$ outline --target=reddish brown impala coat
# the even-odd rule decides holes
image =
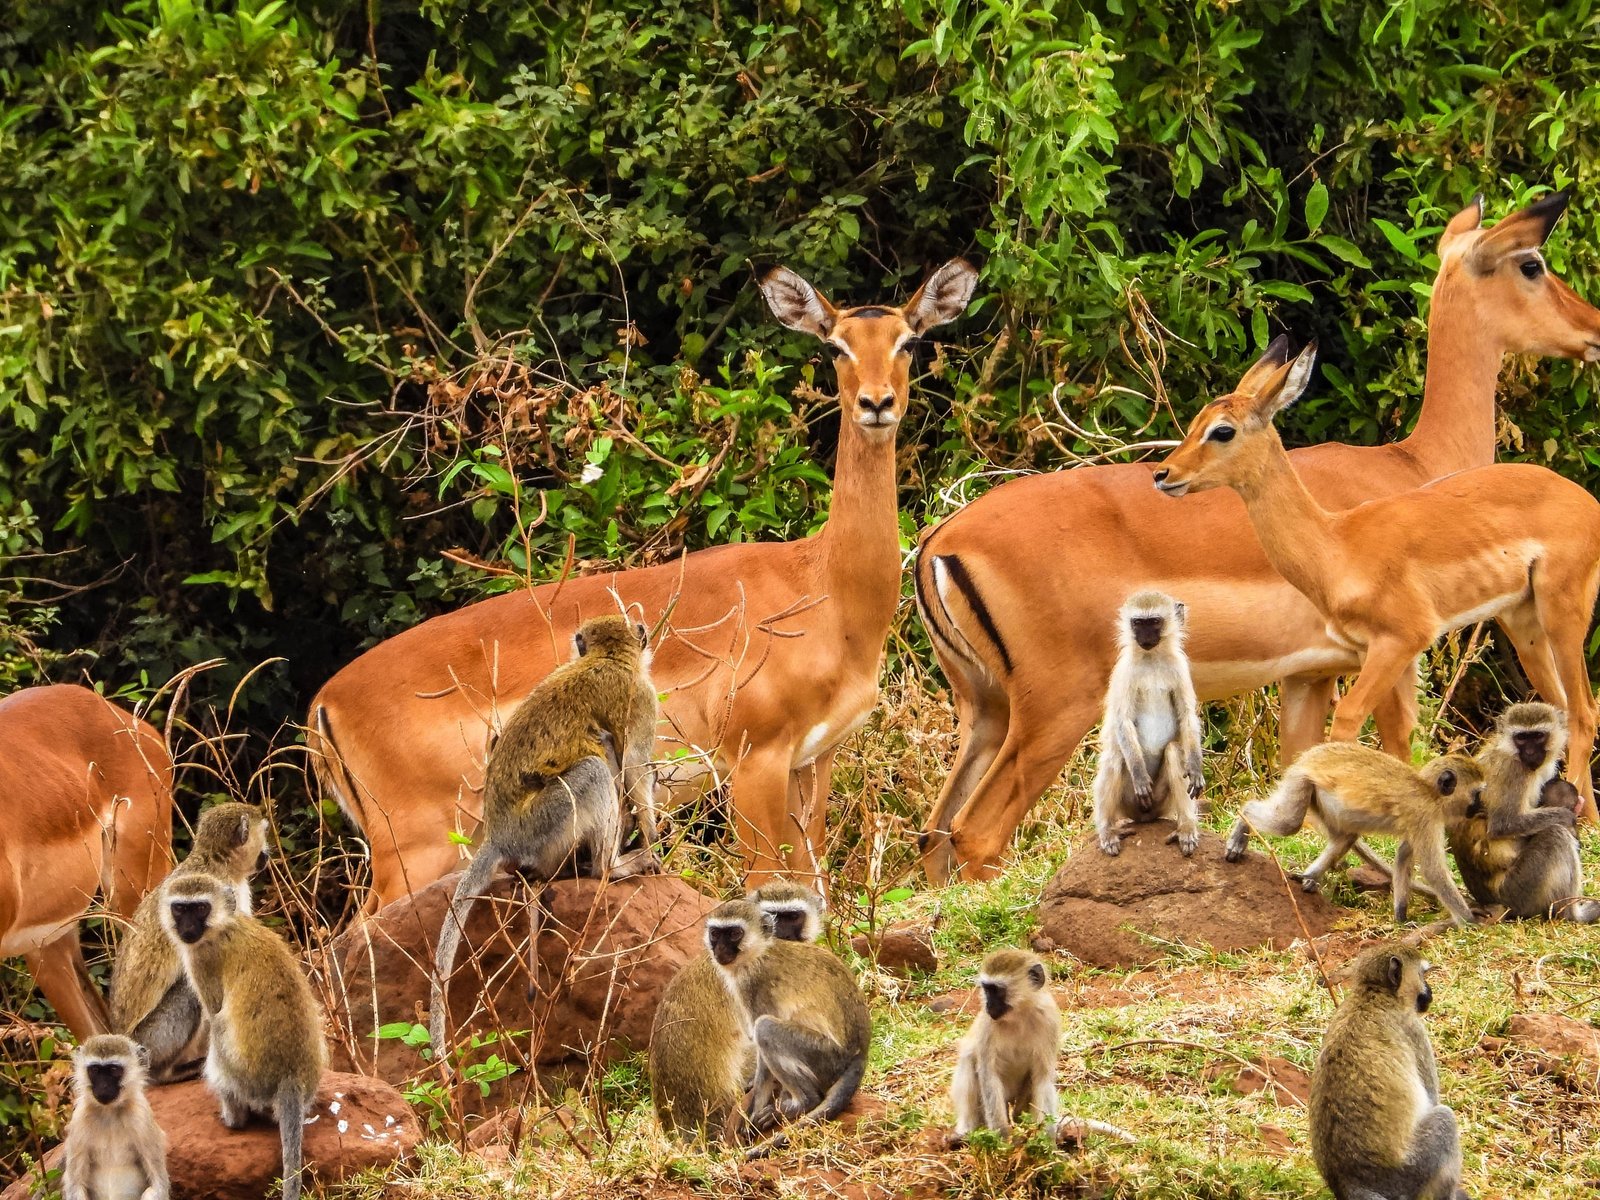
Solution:
[[[1571,729],[1568,775],[1584,794],[1590,820],[1594,813],[1588,766],[1596,731],[1596,704],[1587,673],[1585,643],[1600,581],[1600,504],[1579,485],[1543,467],[1522,463],[1494,464],[1453,474],[1417,489],[1333,513],[1321,507],[1300,481],[1271,421],[1298,397],[1311,377],[1316,344],[1288,362],[1282,337],[1247,373],[1235,391],[1210,403],[1196,416],[1184,440],[1154,475],[1155,487],[1173,497],[1225,486],[1240,494],[1261,545],[1275,568],[1313,603],[1326,622],[1328,637],[1361,655],[1360,673],[1336,706],[1331,737],[1353,742],[1379,700],[1393,693],[1415,696],[1415,661],[1440,635],[1494,617],[1512,634],[1524,671],[1545,700],[1566,710]]]
[[[1018,824],[1097,721],[1115,654],[1115,612],[1128,594],[1149,587],[1181,599],[1188,605],[1188,650],[1199,697],[1212,700],[1282,681],[1282,747],[1285,760],[1322,737],[1335,677],[1357,667],[1352,652],[1330,641],[1316,608],[1275,572],[1253,536],[1242,503],[1227,490],[1171,506],[1152,489],[1150,463],[1076,469],[1007,482],[934,528],[923,539],[915,568],[918,604],[955,698],[961,738],[958,757],[925,824],[924,862],[931,879],[942,880],[957,869],[971,878],[993,873]],[[1535,281],[1522,277],[1519,251],[1540,244],[1566,205],[1556,196],[1481,230],[1478,203],[1454,217],[1445,231],[1430,313],[1428,366],[1422,413],[1410,437],[1380,448],[1326,444],[1293,451],[1294,466],[1319,503],[1339,509],[1418,486],[1430,479],[1494,461],[1494,390],[1503,355],[1526,352],[1590,359],[1600,355],[1600,314],[1547,272]],[[1377,711],[1379,731],[1390,746],[1410,724],[1411,698],[1396,697]]]
[[[0,956],[25,955],[34,981],[79,1040],[108,1030],[106,1006],[89,976],[82,954],[78,925],[99,890],[119,915],[130,918],[142,896],[165,876],[171,864],[172,763],[161,737],[153,728],[85,687],[58,685],[24,689],[0,701]]]
[[[373,881],[368,912],[457,869],[460,851],[448,834],[479,823],[486,736],[556,663],[580,619],[629,606],[652,627],[676,598],[669,628],[657,641],[651,674],[664,695],[661,758],[690,746],[700,752],[664,767],[670,786],[698,789],[712,767],[729,778],[736,837],[756,880],[775,872],[817,874],[832,761],[838,744],[864,722],[876,702],[879,663],[900,594],[901,570],[897,523],[895,432],[907,405],[911,341],[962,314],[977,278],[972,266],[956,259],[935,271],[906,305],[836,308],[800,277],[780,267],[762,281],[763,292],[778,319],[833,346],[843,414],[829,519],[817,535],[797,542],[730,545],[692,553],[678,563],[582,578],[492,598],[424,623],[377,646],[340,671],[314,699],[308,721],[314,765],[323,784],[361,828],[370,844]]]

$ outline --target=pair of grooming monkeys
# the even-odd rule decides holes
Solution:
[[[1392,880],[1396,921],[1405,921],[1416,867],[1425,881],[1418,890],[1437,899],[1458,926],[1473,921],[1472,909],[1449,875],[1446,846],[1453,852],[1472,897],[1482,906],[1499,906],[1518,917],[1548,916],[1590,924],[1600,918],[1600,902],[1581,898],[1581,868],[1575,828],[1579,797],[1573,786],[1555,777],[1568,740],[1565,715],[1549,704],[1527,703],[1508,707],[1479,755],[1444,754],[1419,770],[1359,743],[1326,743],[1307,750],[1292,764],[1271,796],[1247,803],[1226,844],[1229,862],[1242,857],[1251,831],[1278,836],[1294,835],[1310,818],[1327,836],[1326,850],[1299,876],[1307,892],[1317,888],[1326,872],[1353,852]],[[1176,840],[1185,857],[1198,845],[1198,797],[1203,787],[1199,709],[1183,647],[1184,605],[1156,591],[1131,595],[1119,613],[1120,652],[1108,688],[1094,791],[1094,821],[1100,846],[1109,856],[1120,853],[1121,840],[1134,822],[1166,817],[1177,822]],[[1374,833],[1399,837],[1395,863],[1391,869],[1361,839]]]
[[[766,1134],[783,1123],[808,1124],[837,1118],[849,1104],[863,1078],[870,1041],[870,1014],[849,968],[816,942],[822,930],[823,903],[817,893],[797,884],[776,882],[715,908],[706,919],[707,954],[681,968],[662,995],[652,1030],[649,1066],[654,1109],[663,1128],[684,1140],[740,1141]],[[978,980],[984,1007],[961,1043],[952,1094],[957,1116],[954,1143],[981,1127],[1007,1132],[1014,1112],[1052,1119],[1056,1116],[1056,1064],[1062,1015],[1048,990],[1045,963],[1032,953],[1007,948],[986,957]],[[750,1154],[756,1157],[783,1143],[781,1134],[757,1145]]]
[[[202,1074],[218,1101],[223,1125],[239,1129],[255,1114],[272,1117],[279,1125],[284,1200],[301,1196],[302,1128],[326,1063],[321,1010],[296,956],[283,939],[251,916],[250,876],[265,856],[267,821],[259,808],[226,802],[202,814],[191,854],[142,901],[113,964],[111,990],[112,1033],[89,1037],[75,1053],[75,1105],[67,1131],[63,1200],[167,1200],[170,1188],[165,1158],[166,1142],[145,1093],[146,1081],[169,1082]]]

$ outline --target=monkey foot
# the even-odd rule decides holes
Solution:
[[[1300,883],[1304,892],[1313,893],[1320,891],[1320,878],[1316,876],[1290,872],[1288,877]]]
[[[1099,842],[1100,847],[1105,854],[1112,857],[1119,856],[1121,851],[1121,839],[1119,835],[1113,834],[1101,838]]]

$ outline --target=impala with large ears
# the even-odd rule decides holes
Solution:
[[[734,831],[755,879],[778,872],[817,875],[832,762],[838,745],[864,722],[877,701],[879,662],[901,591],[894,436],[908,399],[911,345],[919,336],[962,315],[977,276],[964,260],[938,267],[904,305],[835,306],[792,270],[776,268],[760,281],[764,297],[781,323],[825,341],[834,350],[842,415],[830,515],[817,535],[789,543],[736,544],[698,551],[668,565],[588,576],[491,598],[421,624],[371,649],[337,673],[314,699],[308,721],[312,762],[323,786],[362,830],[370,845],[372,884],[367,911],[425,886],[459,866],[452,831],[475,829],[480,819],[486,744],[495,727],[554,665],[581,620],[625,606],[653,626],[670,609],[670,623],[658,637],[651,673],[663,694],[659,757],[672,760],[658,776],[670,789],[701,791],[714,773],[729,780]]]
[[[1170,505],[1150,487],[1152,464],[1138,463],[1084,468],[1008,481],[930,530],[921,540],[914,574],[918,606],[956,701],[960,751],[924,826],[924,866],[936,882],[958,869],[971,878],[992,873],[1023,815],[1054,780],[1098,718],[1116,653],[1116,609],[1133,592],[1153,589],[1185,600],[1188,613],[1188,652],[1199,699],[1216,699],[1281,682],[1281,750],[1285,761],[1323,737],[1335,677],[1356,667],[1353,653],[1329,638],[1317,610],[1274,571],[1252,534],[1242,505],[1225,491]],[[1451,218],[1439,243],[1440,263],[1429,314],[1429,347],[1423,405],[1412,434],[1399,443],[1375,448],[1328,443],[1292,452],[1296,468],[1319,503],[1336,510],[1419,486],[1431,479],[1494,461],[1495,387],[1503,355],[1530,352],[1592,360],[1600,350],[1600,315],[1545,269],[1537,251],[1567,204],[1555,195],[1484,229],[1479,201]],[[1414,718],[1412,697],[1393,697],[1376,714],[1385,744],[1395,745]]]
[[[1329,636],[1361,656],[1360,674],[1336,706],[1331,737],[1352,742],[1380,700],[1395,693],[1415,695],[1415,662],[1437,637],[1471,623],[1495,617],[1511,632],[1526,675],[1546,700],[1566,710],[1571,728],[1568,776],[1584,794],[1587,819],[1595,820],[1589,765],[1596,729],[1596,704],[1588,678],[1584,646],[1600,580],[1600,504],[1581,487],[1546,468],[1529,464],[1495,464],[1458,473],[1422,487],[1338,513],[1322,508],[1301,481],[1273,426],[1273,417],[1299,397],[1312,375],[1315,342],[1291,360],[1281,337],[1245,375],[1235,390],[1203,407],[1180,445],[1154,474],[1155,487],[1172,498],[1225,486],[1240,496],[1262,547],[1277,571],[1311,601],[1326,622]]]
[[[83,958],[79,926],[100,891],[112,911],[131,919],[141,897],[170,870],[173,763],[157,730],[83,686],[56,685],[22,689],[0,702],[0,958],[24,955],[37,986],[79,1040],[109,1031],[108,1012]]]

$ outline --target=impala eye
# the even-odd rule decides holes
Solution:
[[[1222,443],[1230,442],[1235,437],[1236,431],[1233,427],[1223,425],[1213,429],[1206,440]]]
[[[1544,264],[1540,259],[1531,257],[1521,261],[1520,270],[1525,279],[1536,280],[1544,273]]]

